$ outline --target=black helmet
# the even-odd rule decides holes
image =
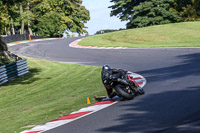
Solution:
[[[105,70],[110,70],[111,69],[109,65],[103,65],[102,69]]]

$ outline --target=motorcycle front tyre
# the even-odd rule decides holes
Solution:
[[[115,87],[115,91],[122,97],[128,100],[130,100],[134,98],[134,94],[129,94],[129,93],[125,91],[125,87],[122,85],[116,85]]]
[[[145,92],[141,87],[139,90],[138,88],[138,93],[141,95],[145,94]]]

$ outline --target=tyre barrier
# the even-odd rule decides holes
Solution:
[[[27,62],[27,59],[23,59],[6,65],[0,67],[0,86],[5,83],[15,78],[19,77],[28,73],[29,73]]]

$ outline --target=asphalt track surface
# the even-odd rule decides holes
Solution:
[[[78,38],[73,38],[71,39],[63,39],[30,43],[28,44],[22,44],[10,47],[9,50],[17,54],[29,57],[45,59],[56,61],[75,63],[79,64],[101,66],[104,64],[108,64],[112,67],[126,69],[142,75],[147,79],[147,83],[145,87],[146,94],[129,101],[122,101],[107,108],[62,126],[46,132],[44,133],[120,133],[124,132],[131,133],[168,133],[187,132],[191,133],[196,132],[200,132],[200,48],[179,48],[145,49],[105,50],[81,49],[71,48],[67,45]]]

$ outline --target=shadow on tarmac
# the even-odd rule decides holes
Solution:
[[[199,78],[200,74],[200,53],[193,54],[189,54],[178,56],[180,58],[184,61],[182,63],[173,66],[150,70],[137,72],[143,75],[151,75],[147,77],[147,91],[148,95],[141,96],[139,100],[132,101],[134,102],[125,101],[120,105],[124,110],[123,115],[120,115],[114,120],[121,124],[105,127],[96,131],[104,133],[110,132],[123,133],[121,132],[140,133],[161,133],[175,133],[179,132],[184,133],[190,132],[193,133],[200,132],[200,98],[200,83],[197,79]],[[194,80],[195,85],[191,86],[192,83],[178,82],[174,87],[173,83],[166,84],[162,85],[168,80],[176,80],[183,77],[187,77],[187,76],[196,78]],[[164,91],[156,91],[153,93],[151,92],[150,88],[153,88]],[[162,82],[161,85],[154,86],[155,82]]]
[[[142,99],[141,101],[137,102],[128,103],[124,102],[121,106],[127,108],[125,112],[129,112],[122,115],[118,117],[115,121],[119,121],[121,124],[97,130],[103,133],[111,132],[120,133],[124,132],[137,133],[141,132],[160,133],[160,132],[165,133],[173,133],[182,132],[180,133],[189,132],[194,133],[200,131],[200,125],[199,127],[200,122],[196,125],[191,124],[196,121],[200,121],[200,109],[196,109],[200,106],[199,100],[200,102],[200,86],[195,87],[187,88],[189,90],[179,91],[173,91],[156,94],[149,95],[149,96]],[[189,123],[191,123],[190,129],[183,125],[185,125]]]
[[[195,53],[193,54],[189,54],[178,56],[176,57],[179,58],[180,58],[185,61],[181,62],[183,63],[174,66],[159,68],[160,69],[155,69],[144,71],[140,71],[136,73],[140,73],[142,75],[154,75],[152,76],[146,77],[149,83],[150,82],[155,82],[164,81],[170,79],[182,77],[188,76],[193,75],[191,76],[200,75],[200,53]]]

